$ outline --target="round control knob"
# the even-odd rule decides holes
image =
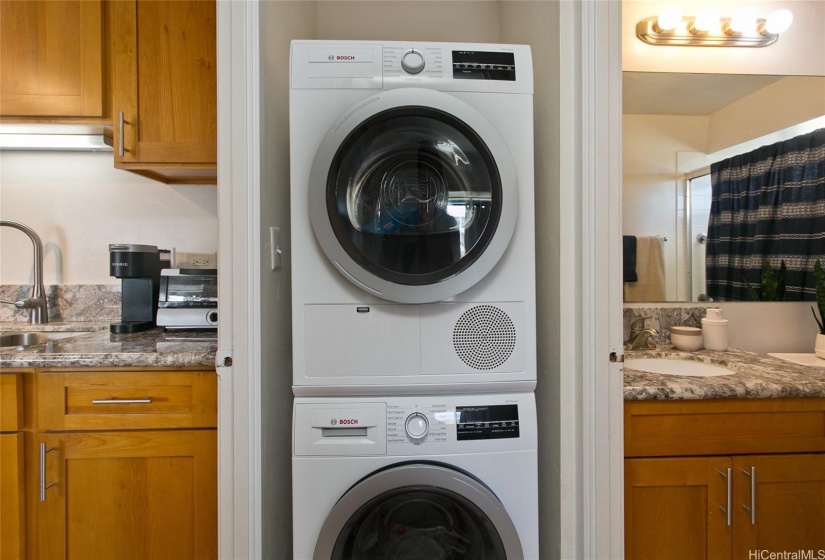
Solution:
[[[207,315],[207,322],[211,324],[216,324],[218,320],[218,315],[217,311],[210,311]]]
[[[429,426],[427,417],[423,414],[419,412],[415,412],[408,416],[405,422],[405,428],[408,436],[415,441],[420,441],[428,434]]]
[[[422,53],[414,49],[410,49],[402,55],[401,64],[402,68],[409,74],[416,74],[421,72],[425,66],[425,61]]]

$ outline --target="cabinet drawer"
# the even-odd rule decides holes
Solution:
[[[825,451],[825,398],[786,398],[782,399],[757,399],[686,401],[627,401],[624,407],[625,457],[648,457],[735,454],[803,452]]]
[[[4,373],[0,375],[0,431],[5,432],[9,432],[21,430],[23,426],[23,400],[22,377],[16,373]]]
[[[213,371],[182,371],[174,370],[128,371],[51,370],[38,373],[37,378],[37,425],[40,430],[77,430],[216,427],[217,423],[217,374]]]

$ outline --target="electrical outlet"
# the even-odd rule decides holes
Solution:
[[[217,268],[217,253],[199,253],[177,252],[176,255],[176,267],[179,268],[199,267],[206,268]]]

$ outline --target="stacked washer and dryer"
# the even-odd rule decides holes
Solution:
[[[510,559],[538,557],[537,450],[535,398],[536,369],[532,74],[531,52],[528,46],[438,43],[294,41],[291,50],[290,130],[293,330],[293,513],[294,557],[300,559]]]

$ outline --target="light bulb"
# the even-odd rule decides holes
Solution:
[[[700,9],[695,18],[692,27],[698,31],[705,32],[712,29],[718,25],[720,18],[720,12],[718,8],[710,6]]]
[[[681,21],[682,17],[682,10],[677,6],[667,6],[659,14],[657,24],[661,30],[665,31],[674,29]]]
[[[750,9],[743,9],[736,12],[730,22],[729,29],[733,32],[743,33],[746,32],[751,32],[755,31],[757,18],[755,12]]]
[[[764,26],[765,31],[772,34],[778,34],[783,32],[789,28],[793,20],[793,13],[786,9],[780,9],[770,14],[767,19]]]

